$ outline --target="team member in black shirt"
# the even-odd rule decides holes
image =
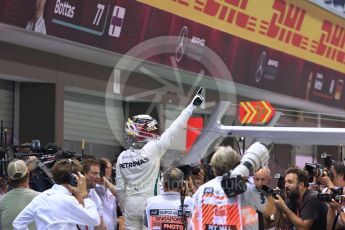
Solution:
[[[277,208],[283,212],[284,218],[288,220],[290,223],[291,230],[293,226],[297,229],[304,229],[323,230],[327,229],[327,211],[328,209],[325,203],[321,201],[317,198],[317,192],[312,190],[308,190],[308,178],[307,173],[303,170],[296,168],[291,168],[286,171],[285,183],[286,195],[288,199],[286,203],[279,195],[277,195],[278,199],[275,202]]]

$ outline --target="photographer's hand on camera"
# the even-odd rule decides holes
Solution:
[[[221,183],[223,189],[225,193],[228,197],[233,197],[243,193],[247,190],[246,180],[240,175],[235,176],[231,176],[231,173],[225,173],[223,176]]]
[[[323,176],[317,177],[316,176],[316,181],[323,185],[328,187],[330,189],[336,188],[335,187],[332,181],[328,175],[326,171],[325,170]]]
[[[327,202],[330,208],[333,208],[331,209],[338,211],[336,212],[340,212],[342,211],[342,207],[340,203],[339,203],[333,199],[332,200],[331,202]]]
[[[107,190],[108,188],[110,192],[115,196],[116,196],[116,186],[109,181],[105,176],[102,176],[100,179],[100,184],[104,186]]]
[[[275,197],[274,201],[277,208],[283,212],[285,212],[288,208],[284,200],[281,196],[277,194]]]

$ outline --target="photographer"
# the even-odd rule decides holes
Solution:
[[[87,198],[86,180],[84,176],[80,173],[82,168],[80,163],[78,161],[64,160],[60,160],[53,165],[52,172],[55,183],[52,188],[45,191],[34,198],[20,213],[13,222],[14,229],[27,229],[27,225],[35,221],[37,229],[77,229],[77,225],[83,225],[96,226],[100,224],[100,219],[94,202]],[[77,180],[77,184],[75,187],[75,182],[72,180]]]
[[[345,187],[345,167],[342,162],[337,162],[331,167],[330,172],[324,172],[324,175],[321,176],[316,178],[317,181],[323,185],[327,186],[328,189],[332,189],[338,187]]]
[[[114,184],[115,182],[114,177],[115,179],[115,175],[113,175],[113,171],[115,171],[115,168],[113,168],[113,165],[111,161],[107,158],[101,158],[99,159],[101,164],[101,170],[104,166],[104,176],[109,182]],[[102,172],[100,173],[102,174]],[[102,175],[100,176],[102,177]]]
[[[25,143],[17,147],[16,146],[16,151],[15,156],[20,159],[23,159],[26,163],[29,171],[30,179],[30,188],[36,191],[41,192],[51,188],[53,186],[54,182],[49,168],[51,168],[53,164],[56,160],[56,154],[60,148],[56,144],[52,143],[48,143],[44,148],[41,148],[39,140],[33,140],[31,144],[29,143]]]
[[[287,170],[285,178],[285,185],[286,195],[288,199],[286,203],[278,194],[277,196],[278,200],[275,200],[276,207],[283,212],[285,218],[297,229],[305,229],[322,230],[326,229],[327,222],[326,221],[327,207],[325,203],[321,201],[317,198],[317,192],[312,190],[308,190],[308,176],[306,172],[298,168],[291,168]]]
[[[340,197],[340,199],[336,201],[335,199],[332,199],[332,201],[328,203],[330,208],[329,209],[327,215],[327,221],[328,229],[339,229],[340,227],[344,228],[345,226],[344,204],[345,203],[341,202],[343,197]],[[333,193],[334,189],[339,188],[344,188],[345,186],[345,167],[341,162],[337,162],[331,167],[332,181],[327,175],[322,178],[318,180],[323,183],[329,188],[329,193]]]
[[[189,224],[192,211],[192,198],[183,196],[182,192],[185,188],[184,175],[180,169],[176,168],[168,168],[163,175],[163,181],[164,193],[160,195],[149,198],[147,200],[145,211],[144,221],[144,225],[148,227],[149,230],[154,229],[166,229],[165,225],[169,226],[170,229],[186,229]]]
[[[253,178],[255,186],[261,189],[263,185],[268,186],[269,186],[270,183],[272,178],[271,173],[271,171],[266,167],[262,167],[254,173],[254,177]]]
[[[179,166],[178,168],[183,171],[184,176],[184,180],[185,180],[187,184],[188,190],[186,195],[191,196],[192,196],[201,185],[204,184],[205,176],[205,171],[203,167],[199,164],[193,164],[191,165],[187,165]]]
[[[223,190],[221,183],[224,174],[235,168],[239,164],[241,159],[240,155],[229,146],[225,147],[218,147],[211,160],[211,167],[216,177],[199,187],[193,198],[194,211],[193,212],[192,221],[193,229],[201,230],[202,229],[219,229],[222,227],[225,229],[258,229],[258,219],[256,211],[260,211],[266,215],[272,215],[275,211],[274,202],[272,197],[267,198],[256,188],[248,183],[247,184],[247,190],[242,194],[232,197],[228,197]]]
[[[35,156],[30,156],[26,162],[30,173],[30,188],[36,191],[41,192],[51,188],[53,186],[53,182],[47,175],[45,171],[37,165],[40,165],[39,159]]]
[[[327,229],[344,229],[345,227],[345,222],[344,207],[341,205],[344,203],[339,203],[333,199],[331,200],[333,201],[327,203],[329,204],[329,209],[327,215]]]
[[[192,192],[195,193],[198,188],[203,184],[205,183],[205,169],[202,167],[203,166],[198,164],[197,166],[198,170],[194,170],[196,171],[191,175],[191,177],[188,182],[189,182],[188,185]],[[194,183],[191,183],[192,182]]]
[[[101,199],[103,208],[103,219],[107,229],[116,229],[117,223],[117,207],[116,194],[116,190],[115,186],[108,180],[111,180],[111,170],[112,166],[110,161],[109,160],[105,158],[101,158],[100,161],[100,180],[96,185],[95,190],[100,199]]]
[[[257,188],[262,189],[263,186],[269,186],[270,183],[272,178],[270,169],[266,167],[262,167],[254,173],[254,175],[253,179],[254,183]],[[265,216],[260,212],[258,212],[259,225],[259,229],[268,229],[274,225],[273,221],[274,215],[270,216]]]

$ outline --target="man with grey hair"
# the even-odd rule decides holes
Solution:
[[[216,178],[202,185],[193,196],[193,201],[194,209],[192,219],[192,227],[197,230],[206,229],[240,229],[247,230],[258,229],[258,219],[256,211],[259,211],[268,215],[275,213],[275,207],[273,199],[272,197],[267,198],[254,186],[248,183],[246,192],[235,197],[227,197],[221,185],[222,177],[223,175],[236,167],[240,162],[241,156],[229,146],[225,147],[218,147],[211,160],[211,166]]]
[[[260,189],[262,189],[263,186],[269,186],[270,183],[272,178],[270,169],[266,167],[262,167],[254,173],[254,178],[253,178],[255,186]],[[273,215],[269,216],[265,216],[260,212],[258,212],[258,214],[259,224],[265,229],[276,229],[273,227],[275,223],[273,220],[276,219],[276,220],[280,218],[275,218],[275,216]]]
[[[271,173],[270,169],[266,167],[262,167],[254,173],[254,183],[258,188],[262,188],[263,185],[268,186],[270,183],[272,176],[271,178]]]
[[[171,167],[166,170],[163,175],[163,184],[164,192],[160,195],[153,197],[148,198],[147,200],[144,217],[144,224],[149,230],[154,229],[186,229],[189,224],[192,211],[192,199],[188,197],[181,196],[181,193],[185,185],[183,172],[179,168]]]

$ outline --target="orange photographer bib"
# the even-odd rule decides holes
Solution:
[[[200,226],[196,229],[208,230],[209,229],[239,230],[241,229],[241,215],[239,201],[235,198],[231,198],[231,200],[225,196],[219,196],[212,194],[202,194],[202,203],[200,209],[201,210],[197,210],[199,217],[199,223],[194,223],[194,226]]]

